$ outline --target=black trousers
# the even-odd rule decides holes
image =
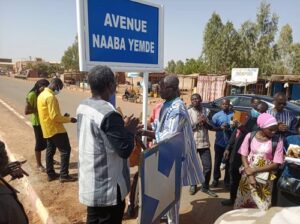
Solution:
[[[224,150],[225,152],[225,147],[222,147],[215,144],[214,146],[215,154],[214,172],[213,175],[214,180],[217,181],[220,179],[221,175],[220,166],[223,158]],[[224,181],[225,184],[229,184],[230,179],[229,176],[229,163],[227,159],[225,170],[225,174]]]
[[[67,133],[59,133],[47,139],[47,144],[48,144],[46,152],[46,166],[47,174],[50,175],[55,173],[53,163],[53,158],[56,150],[56,146],[59,149],[60,153],[61,160],[60,175],[61,177],[65,177],[68,176],[69,172],[69,166],[70,158],[71,148],[69,140],[68,135]]]
[[[121,224],[124,212],[125,206],[125,200],[121,201],[121,195],[120,190],[118,185],[117,201],[117,205],[113,206],[101,207],[87,207],[87,224]]]
[[[201,161],[203,168],[203,172],[205,180],[204,184],[202,186],[203,188],[208,189],[209,189],[209,185],[211,176],[212,164],[211,157],[210,148],[204,148],[200,149],[197,149],[198,152],[200,156]]]
[[[240,180],[241,179],[241,175],[239,171],[239,169],[242,164],[241,160],[241,156],[237,154],[231,156],[234,156],[232,163],[231,161],[229,166],[230,184],[230,199],[234,201],[235,201],[237,194],[238,189]]]

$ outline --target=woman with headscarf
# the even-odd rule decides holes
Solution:
[[[279,165],[283,163],[283,140],[278,138],[276,144],[274,144],[275,134],[279,125],[276,120],[272,115],[263,112],[257,119],[258,131],[247,134],[239,150],[242,158],[242,163],[241,172],[242,176],[240,182],[237,197],[233,208],[258,208],[262,210],[267,210],[271,205],[271,198],[273,185],[273,181],[275,178],[274,172],[278,169]]]
[[[49,85],[49,81],[45,79],[41,79],[36,82],[34,86],[29,92],[27,95],[26,100],[25,113],[26,115],[30,114],[31,115],[31,119],[30,120],[32,124],[34,132],[35,138],[35,154],[37,166],[37,169],[42,172],[45,172],[45,169],[41,162],[41,151],[42,151],[47,147],[47,143],[45,139],[43,137],[41,128],[38,115],[37,106],[37,98],[40,93]]]

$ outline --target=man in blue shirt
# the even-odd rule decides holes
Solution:
[[[223,154],[228,143],[232,132],[230,125],[231,118],[233,117],[233,113],[230,109],[230,101],[227,99],[223,99],[221,106],[222,110],[217,113],[212,117],[212,121],[215,127],[216,135],[214,147],[215,153],[214,169],[213,176],[213,180],[214,178],[212,185],[213,187],[217,187],[219,183],[219,178],[221,177],[220,166],[223,158]],[[229,184],[229,182],[228,165],[225,169],[224,185]]]

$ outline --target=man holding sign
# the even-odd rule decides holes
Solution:
[[[179,96],[179,81],[177,76],[169,75],[159,82],[159,91],[161,98],[165,100],[165,101],[161,108],[159,117],[160,118],[153,123],[154,131],[143,131],[142,134],[156,139],[158,143],[177,133],[183,133],[185,140],[182,144],[182,159],[181,182],[181,186],[189,186],[204,183],[204,179],[199,159],[196,153],[196,147],[189,115],[184,103]],[[167,214],[169,223],[174,224],[179,224],[179,213],[180,201],[178,201],[170,210]]]

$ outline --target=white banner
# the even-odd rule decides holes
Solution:
[[[253,83],[257,82],[258,74],[259,69],[257,68],[233,68],[231,74],[231,82],[236,82],[249,83]]]

